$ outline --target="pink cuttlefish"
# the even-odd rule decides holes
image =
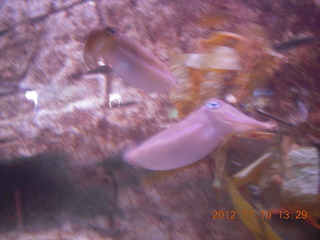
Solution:
[[[249,117],[244,114],[231,105],[217,99],[208,99],[205,104],[181,121],[174,124],[174,125],[150,138],[140,145],[127,150],[124,154],[124,160],[130,163],[135,164],[148,169],[155,170],[170,170],[186,166],[200,160],[211,152],[223,141],[224,137],[231,133],[236,132],[238,133],[263,129],[272,129],[276,127],[275,122],[262,122]]]
[[[110,65],[115,73],[125,82],[133,87],[141,89],[147,92],[161,92],[172,89],[176,86],[176,81],[166,64],[158,59],[152,52],[135,41],[129,38],[123,34],[112,28],[108,27],[104,29],[93,31],[89,36],[85,46],[84,55],[85,61],[90,64],[97,65],[101,60],[105,64]]]

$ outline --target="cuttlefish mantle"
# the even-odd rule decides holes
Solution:
[[[84,55],[85,60],[88,64],[97,66],[102,63],[111,66],[113,70],[124,82],[133,87],[149,92],[160,92],[172,90],[177,85],[176,80],[171,73],[169,69],[164,62],[160,61],[152,52],[138,43],[113,28],[108,27],[104,29],[93,31],[89,36],[85,46]]]
[[[277,125],[273,122],[262,122],[249,117],[241,112],[231,105],[217,99],[209,99],[198,109],[193,112],[183,120],[175,124],[169,128],[151,137],[140,145],[131,148],[124,153],[124,160],[130,163],[152,170],[170,170],[186,166],[200,160],[214,150],[223,140],[227,135],[234,132],[238,133],[263,129],[273,129]]]

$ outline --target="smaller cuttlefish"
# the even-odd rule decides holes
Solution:
[[[97,65],[101,61],[111,66],[113,70],[123,81],[132,86],[143,90],[147,92],[160,92],[172,89],[176,85],[176,81],[166,64],[162,62],[150,51],[125,35],[110,27],[103,29],[94,31],[90,34],[85,46],[84,55],[85,61],[89,64]]]
[[[200,160],[211,152],[223,141],[224,137],[233,132],[244,132],[262,129],[272,129],[276,127],[275,122],[262,122],[249,117],[244,114],[231,105],[217,99],[209,99],[203,106],[191,113],[188,117],[150,138],[140,145],[127,150],[124,154],[124,160],[130,163],[138,165],[147,169],[156,170],[170,170],[186,166]]]

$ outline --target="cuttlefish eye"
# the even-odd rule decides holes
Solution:
[[[211,102],[206,103],[206,107],[212,109],[220,107],[220,103],[215,101],[211,101]]]
[[[105,30],[106,33],[110,36],[115,36],[119,33],[118,32],[115,28],[110,27],[106,27]]]

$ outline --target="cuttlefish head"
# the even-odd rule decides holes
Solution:
[[[276,127],[275,123],[270,121],[268,122],[264,122],[256,120],[244,114],[240,111],[231,105],[224,102],[224,101],[217,99],[210,99],[206,101],[203,107],[205,112],[208,117],[212,122],[220,127],[224,130],[230,132],[244,132],[257,130],[262,129],[272,129]]]
[[[97,65],[97,63],[102,53],[107,53],[111,51],[114,47],[117,41],[118,36],[119,34],[117,30],[113,28],[109,27],[106,28],[101,30],[96,30],[90,33],[85,45],[84,54],[84,58],[87,64]]]

